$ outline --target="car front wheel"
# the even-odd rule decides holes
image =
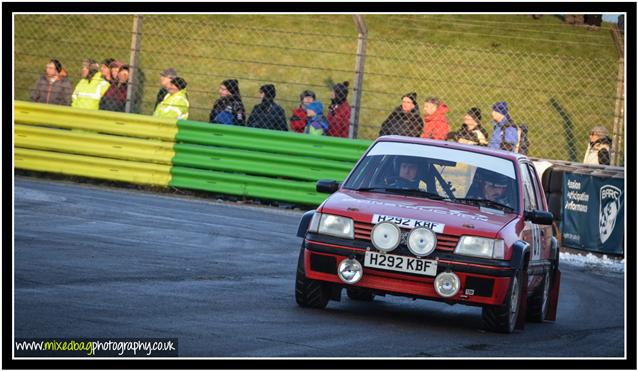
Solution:
[[[322,309],[325,308],[330,299],[330,287],[322,282],[306,278],[304,263],[304,252],[305,248],[302,247],[299,256],[296,276],[295,291],[295,298],[298,305],[302,307]]]
[[[504,305],[500,306],[487,307],[483,307],[482,312],[482,316],[483,324],[486,330],[503,333],[511,333],[514,331],[520,310],[520,306],[522,298],[523,288],[520,284],[524,281],[522,280],[523,270],[520,270],[512,279],[506,300]]]

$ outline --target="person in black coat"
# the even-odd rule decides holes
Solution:
[[[402,104],[394,109],[383,123],[378,136],[389,135],[397,135],[415,137],[419,137],[423,128],[423,121],[419,113],[419,109],[417,103],[417,94],[414,92],[406,94],[402,98]]]
[[[276,95],[275,85],[267,84],[260,87],[259,93],[262,99],[261,103],[254,106],[248,121],[247,126],[256,128],[260,128],[284,131],[288,131],[287,120],[285,112],[282,107],[275,103],[274,99]]]
[[[244,106],[241,97],[237,80],[231,79],[233,80],[224,80],[219,88],[219,92],[220,98],[215,103],[209,115],[209,122],[214,123],[230,125],[245,125],[246,118]]]

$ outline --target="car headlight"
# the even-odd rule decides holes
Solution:
[[[374,247],[383,252],[388,252],[393,250],[399,245],[401,238],[401,231],[399,227],[393,223],[387,222],[382,222],[374,226],[371,232],[371,239]]]
[[[504,241],[499,239],[493,239],[470,236],[463,236],[459,241],[453,253],[464,255],[486,258],[504,259]]]
[[[415,228],[409,233],[408,240],[408,248],[414,255],[419,256],[426,256],[433,252],[436,247],[436,237],[435,233],[431,230],[423,227]]]
[[[318,228],[318,233],[338,237],[354,239],[354,231],[353,220],[350,218],[327,214],[321,214],[317,217],[316,213],[311,224],[311,228],[316,217],[319,221]]]

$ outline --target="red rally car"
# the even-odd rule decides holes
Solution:
[[[516,328],[522,329],[526,319],[533,321],[555,320],[560,283],[558,243],[552,232],[552,217],[533,163],[524,155],[449,142],[386,135],[377,139],[365,153],[342,184],[327,179],[317,182],[317,191],[333,194],[315,209],[302,216],[297,235],[303,238],[297,269],[295,293],[297,303],[303,307],[324,308],[330,300],[339,301],[344,287],[350,299],[369,301],[376,295],[396,295],[470,305],[482,307],[482,317],[485,328],[492,331],[510,333]]]

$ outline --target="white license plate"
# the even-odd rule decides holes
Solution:
[[[404,256],[377,253],[375,252],[367,251],[365,254],[364,266],[369,267],[416,274],[430,276],[436,276],[437,268],[437,261],[433,260],[420,259]]]

